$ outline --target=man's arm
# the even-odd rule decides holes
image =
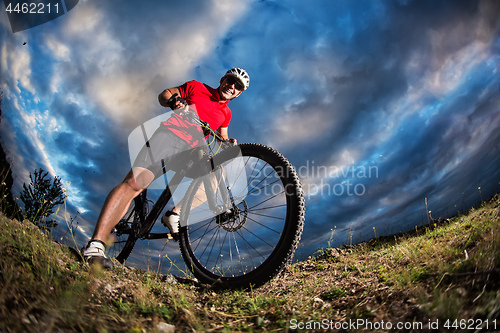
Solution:
[[[178,87],[172,87],[174,88],[169,88],[164,90],[163,92],[159,94],[158,99],[160,104],[164,107],[169,107],[168,103],[167,102],[170,98],[170,97],[176,93],[180,96],[180,91]],[[176,109],[184,107],[184,105],[178,101],[177,102],[173,109]]]
[[[228,140],[229,139],[228,134],[228,128],[226,127],[220,127],[218,131],[221,136],[226,140]]]
[[[226,140],[230,140],[228,134],[228,127],[220,127],[218,131],[221,136]],[[233,144],[236,145],[237,145],[237,143],[236,139],[231,139]]]

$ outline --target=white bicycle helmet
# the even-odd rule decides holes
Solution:
[[[227,76],[233,76],[237,78],[243,84],[244,88],[243,90],[245,90],[249,87],[249,83],[250,79],[249,76],[245,70],[240,68],[233,68],[229,70],[228,70],[224,76],[223,78]]]

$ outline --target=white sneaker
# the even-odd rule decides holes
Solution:
[[[113,262],[106,256],[105,251],[105,245],[102,241],[96,240],[91,240],[86,247],[82,249],[82,254],[85,260],[91,264],[96,263],[100,265],[104,268],[110,270],[114,268]]]
[[[178,235],[179,229],[179,222],[180,216],[176,213],[171,211],[167,211],[165,215],[163,216],[161,221],[165,226],[169,228],[171,235],[174,236]]]

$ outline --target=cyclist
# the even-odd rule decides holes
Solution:
[[[92,237],[82,252],[85,259],[90,263],[96,262],[106,269],[112,269],[113,265],[111,260],[105,254],[105,248],[111,231],[125,214],[133,199],[149,186],[153,180],[161,174],[163,166],[161,162],[155,161],[155,157],[162,156],[163,161],[174,159],[196,143],[191,131],[183,125],[177,114],[173,114],[168,120],[161,124],[145,146],[141,149],[131,170],[120,184],[111,191],[105,201],[101,211]],[[231,119],[231,111],[227,105],[228,101],[238,97],[249,85],[249,77],[246,71],[240,68],[231,68],[221,79],[217,89],[197,81],[189,81],[180,86],[166,89],[158,97],[160,105],[174,109],[185,108],[183,101],[195,108],[200,120],[207,122],[211,128],[217,129],[219,133],[224,139],[228,140],[228,126]],[[179,228],[179,207],[175,207],[162,217],[162,222],[169,228],[172,235],[177,236]],[[184,100],[178,100],[168,103],[176,93]]]

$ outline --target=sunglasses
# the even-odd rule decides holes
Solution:
[[[240,91],[244,90],[244,86],[243,85],[239,80],[234,77],[230,76],[228,76],[226,80],[229,85],[234,85],[235,89],[239,90]]]

